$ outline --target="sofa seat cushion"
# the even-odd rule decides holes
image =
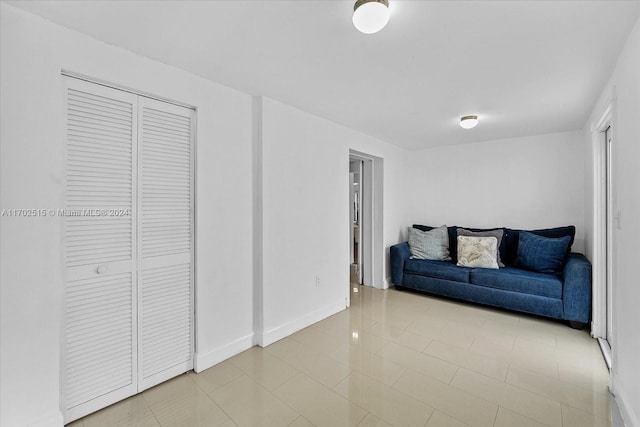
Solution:
[[[471,268],[461,267],[457,266],[451,262],[431,260],[421,260],[409,259],[404,261],[404,274],[413,274],[430,277],[466,283],[469,283],[469,275],[472,269]]]
[[[558,276],[519,269],[515,268],[507,267],[499,270],[483,269],[473,269],[470,274],[470,278],[469,282],[476,285],[498,289],[507,290],[521,293],[561,299],[562,297],[562,282]]]

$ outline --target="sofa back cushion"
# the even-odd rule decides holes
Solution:
[[[499,247],[500,259],[506,266],[514,266],[517,256],[518,243],[520,231],[526,231],[543,237],[558,238],[566,236],[570,236],[570,241],[567,250],[567,256],[571,251],[571,247],[574,241],[575,233],[575,225],[552,228],[532,230],[522,230],[496,227],[488,229],[461,227],[474,232],[479,232],[495,230],[504,230],[504,235]],[[457,226],[448,226],[449,250],[453,263],[457,263]],[[435,228],[430,226],[424,225],[414,224],[413,228],[424,231],[429,231]]]

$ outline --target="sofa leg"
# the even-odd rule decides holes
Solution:
[[[580,330],[585,329],[585,328],[587,325],[586,323],[574,321],[569,321],[569,324],[571,328]]]
[[[405,288],[401,286],[397,285],[394,285],[395,289],[399,291],[403,291]]]

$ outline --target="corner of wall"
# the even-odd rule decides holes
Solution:
[[[263,291],[263,187],[262,157],[263,155],[262,149],[263,119],[263,98],[255,95],[252,99],[252,164],[253,222],[252,226],[253,244],[252,250],[253,256],[253,319],[254,345],[262,343],[263,329],[263,306],[264,302]]]
[[[256,345],[255,338],[255,334],[250,334],[205,353],[196,353],[194,357],[194,372],[199,373],[217,364],[242,352]]]
[[[624,422],[624,425],[628,427],[636,427],[640,426],[640,416],[634,412],[633,405],[627,399],[628,394],[624,387],[614,374],[612,381],[612,392],[615,397],[616,403],[619,409]]]
[[[298,318],[290,322],[283,324],[264,332],[261,334],[256,336],[257,344],[261,347],[265,347],[290,335],[343,310],[346,308],[345,301],[339,300]]]

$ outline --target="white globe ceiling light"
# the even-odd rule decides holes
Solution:
[[[478,117],[474,115],[470,115],[468,116],[464,116],[460,118],[460,126],[465,129],[470,129],[474,127],[478,124]]]
[[[367,34],[376,33],[386,26],[389,20],[390,14],[388,6],[388,0],[357,0],[354,5],[353,22],[354,26],[361,32]]]

